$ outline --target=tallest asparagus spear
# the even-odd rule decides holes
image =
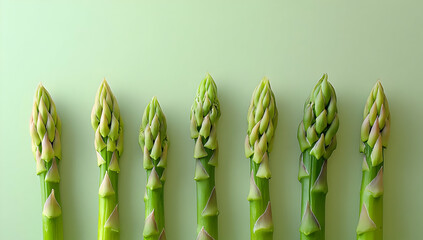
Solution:
[[[59,186],[60,178],[58,168],[59,163],[61,159],[61,145],[60,140],[61,126],[61,122],[57,114],[55,105],[50,95],[44,87],[40,84],[37,89],[34,100],[34,104],[30,124],[30,132],[32,140],[33,151],[36,161],[36,173],[40,178],[42,197],[43,210],[42,214],[43,224],[43,240],[59,240],[63,239],[62,213],[60,205],[60,191]]]
[[[277,124],[278,116],[278,112],[276,107],[275,98],[270,86],[269,80],[266,78],[263,79],[254,91],[248,113],[247,122],[248,120],[248,129],[245,141],[245,156],[250,159],[250,191],[247,199],[250,203],[250,236],[252,240],[269,240],[273,239],[273,233],[274,227],[272,217],[269,188],[269,180],[271,176],[269,165],[269,154],[272,148],[273,138]]]
[[[215,183],[215,168],[217,165],[217,122],[220,116],[220,105],[217,96],[217,87],[211,76],[207,74],[206,78],[202,81],[198,89],[196,98],[191,110],[191,125],[190,129],[191,133],[191,138],[195,139],[194,159],[196,159],[195,176],[197,192],[197,240],[218,240],[218,214],[216,194]]]
[[[363,161],[363,170],[360,200],[360,216],[358,225],[356,230],[358,240],[383,240],[383,170],[384,162],[383,149],[387,146],[390,130],[390,113],[387,99],[384,93],[381,83],[378,81],[373,88],[367,100],[364,112],[363,121],[361,129],[361,144],[360,151],[365,155]]]
[[[110,87],[104,79],[99,88],[96,97],[94,106],[92,110],[91,120],[92,126],[95,131],[95,147],[97,154],[97,163],[100,169],[99,202],[98,237],[99,240],[119,240],[119,228],[118,199],[118,174],[120,170],[118,162],[123,150],[123,126],[118,105],[115,97],[112,93]]]
[[[305,103],[303,120],[299,126],[297,135],[301,151],[299,173],[298,178],[302,185],[301,221],[300,232],[301,240],[325,240],[325,200],[328,189],[327,182],[327,160],[335,149],[337,143],[335,135],[338,129],[339,123],[336,104],[336,95],[333,87],[327,80],[327,74],[324,74],[313,90],[310,96]]]

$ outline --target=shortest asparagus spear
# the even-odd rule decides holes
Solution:
[[[139,144],[144,154],[143,161],[143,166],[147,172],[147,184],[144,198],[145,206],[145,222],[143,234],[145,240],[166,240],[165,229],[164,204],[164,185],[166,178],[166,174],[168,144],[166,119],[158,102],[155,96],[147,106],[143,114],[139,137]]]
[[[358,240],[383,240],[383,176],[384,156],[383,151],[387,145],[390,133],[390,113],[387,99],[384,93],[381,83],[378,81],[373,88],[367,100],[364,112],[363,121],[361,129],[361,138],[360,151],[365,155],[362,164],[362,182],[360,194],[360,213],[359,222],[356,231]]]
[[[278,114],[274,94],[267,78],[263,78],[259,85],[255,89],[251,101],[247,116],[248,126],[247,135],[245,141],[245,156],[250,159],[250,190],[247,199],[250,203],[250,230],[251,240],[269,240],[273,239],[274,224],[272,218],[269,185],[269,180],[271,177],[269,162],[269,154],[272,150],[274,135],[278,119]]]
[[[42,216],[43,222],[43,232],[44,240],[63,240],[62,212],[60,204],[60,193],[59,184],[60,180],[59,171],[59,165],[61,158],[61,145],[60,141],[61,127],[61,122],[57,114],[55,105],[48,91],[40,84],[36,91],[30,124],[30,133],[32,140],[32,149],[36,162],[36,173],[40,178],[42,202],[43,206]]]

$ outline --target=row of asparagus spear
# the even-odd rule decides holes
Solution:
[[[325,201],[328,190],[327,177],[327,162],[337,145],[336,135],[339,125],[335,88],[328,82],[328,75],[324,74],[312,91],[304,106],[304,116],[298,128],[297,136],[301,152],[299,162],[298,179],[302,185],[300,240],[325,240]],[[271,175],[269,158],[278,121],[278,114],[275,97],[268,79],[264,78],[254,90],[247,116],[248,127],[245,142],[245,156],[250,159],[250,187],[247,199],[250,204],[250,239],[255,240],[268,240],[273,239],[274,226],[270,201],[269,182]],[[215,172],[218,162],[217,124],[221,114],[216,85],[211,76],[207,75],[199,86],[190,114],[190,134],[194,142],[194,178],[196,182],[197,216],[197,240],[218,240],[218,214]],[[383,180],[384,150],[387,145],[390,129],[390,111],[381,83],[378,81],[371,91],[365,106],[361,134],[360,151],[363,155],[359,218],[356,231],[358,240],[383,240]],[[118,189],[119,160],[123,150],[123,125],[118,103],[105,79],[98,90],[91,116],[91,123],[96,135],[94,143],[100,172],[99,177],[99,191],[98,240],[118,240],[120,231]],[[61,132],[61,122],[54,103],[48,91],[40,84],[36,91],[30,125],[30,132],[34,157],[36,161],[36,173],[39,177],[41,186],[43,232],[44,240],[63,240],[62,212],[59,185],[60,181],[59,166],[62,159],[60,138]],[[145,207],[145,224],[143,230],[143,239],[148,240],[166,240],[164,209],[164,186],[166,179],[168,144],[166,118],[155,96],[150,103],[145,108],[139,133],[139,144],[143,153],[143,166],[146,171],[147,180],[144,197]]]

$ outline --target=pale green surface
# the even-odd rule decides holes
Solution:
[[[222,114],[219,124],[220,164],[217,170],[217,190],[220,212],[220,240],[249,240],[249,211],[247,197],[249,186],[249,164],[244,155],[244,139],[246,132],[246,116],[252,91],[265,74],[270,79],[279,109],[279,123],[276,133],[275,148],[270,157],[273,176],[271,183],[271,197],[275,228],[275,240],[299,239],[300,203],[300,184],[297,179],[299,149],[295,134],[302,115],[303,103],[322,73],[326,72],[338,95],[340,126],[338,134],[338,148],[329,160],[329,193],[327,197],[327,240],[354,239],[358,219],[362,156],[358,152],[361,119],[365,101],[376,80],[380,77],[389,101],[392,115],[391,139],[385,160],[385,240],[421,240],[423,186],[422,169],[422,111],[423,18],[421,1],[386,1],[382,4],[375,1],[307,1],[276,2],[262,1],[150,1],[115,4],[96,3],[64,4],[48,1],[26,4],[0,0],[0,151],[2,155],[0,162],[0,239],[41,239],[42,233],[40,188],[32,154],[28,126],[36,86],[41,81],[52,95],[63,123],[62,143],[63,161],[60,167],[65,239],[96,239],[98,206],[98,171],[94,146],[94,134],[90,124],[90,114],[96,91],[102,79],[106,77],[119,103],[125,126],[125,141],[119,184],[121,239],[141,239],[144,215],[143,197],[145,182],[145,172],[142,167],[142,153],[138,145],[138,132],[143,109],[153,94],[157,96],[167,117],[170,142],[167,180],[165,190],[166,223],[168,240],[195,239],[195,193],[193,143],[189,135],[189,112],[197,87],[206,72],[210,72],[217,84]]]

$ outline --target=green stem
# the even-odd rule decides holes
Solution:
[[[253,172],[254,180],[257,186],[261,193],[261,199],[250,201],[250,232],[251,240],[273,240],[273,232],[266,232],[262,231],[254,232],[253,230],[256,223],[258,219],[265,211],[269,202],[270,202],[269,180],[265,178],[256,177],[258,169],[260,165],[254,162],[251,157],[250,162],[250,174],[252,170]]]
[[[54,218],[49,218],[43,215],[42,217],[43,225],[43,240],[63,240],[63,232],[62,215]],[[42,210],[46,201],[53,189],[54,189],[55,197],[60,206],[61,204],[59,183],[54,183],[45,181],[46,173],[48,172],[44,172],[40,174],[39,173],[41,189],[42,203]],[[46,169],[50,169],[51,165],[52,165],[52,161],[46,163]],[[57,160],[57,164],[59,164],[59,160]]]
[[[363,171],[362,177],[362,181],[360,195],[360,212],[364,203],[367,208],[369,216],[378,228],[376,230],[367,232],[357,236],[358,240],[383,240],[383,196],[378,197],[374,198],[366,188],[372,181],[377,175],[379,171],[384,165],[384,161],[380,164],[376,166],[372,166],[371,156],[372,148],[366,143],[365,151],[366,161],[368,166],[368,170]]]
[[[213,189],[215,188],[215,167],[209,164],[209,161],[213,153],[213,150],[206,149],[208,155],[204,158],[200,158],[199,160],[207,173],[209,174],[209,178],[202,180],[196,181],[197,207],[197,235],[200,231],[204,227],[208,234],[216,240],[218,239],[218,215],[212,216],[203,216],[202,213],[205,208],[210,197]]]
[[[117,173],[113,171],[108,171],[108,167],[110,163],[111,157],[113,153],[112,152],[108,152],[106,148],[101,151],[101,155],[106,162],[100,166],[100,174],[99,187],[105,177],[106,171],[109,176],[112,185],[114,190],[115,194],[105,197],[99,196],[99,208],[98,231],[98,240],[119,240],[119,232],[113,231],[109,228],[105,228],[105,224],[115,207],[118,202],[118,182]]]
[[[164,181],[160,180],[162,185],[161,187],[153,190],[146,188],[147,193],[147,197],[145,201],[145,217],[149,216],[154,209],[155,220],[157,225],[158,233],[154,235],[148,237],[144,236],[144,240],[158,240],[161,234],[164,229],[165,224],[164,209]],[[152,160],[159,178],[163,175],[164,168],[156,166],[160,160],[160,158],[157,160]],[[147,171],[147,182],[149,178],[152,171],[151,169]]]
[[[310,175],[302,177],[300,180],[302,187],[301,210],[301,219],[302,219],[305,213],[307,205],[310,201]],[[308,150],[303,153],[302,158],[303,163],[307,170],[311,169],[310,168],[306,166],[311,166],[311,158],[315,158],[314,157],[310,155],[310,150]],[[303,239],[307,239],[305,235],[304,234],[300,232],[300,239],[303,240]]]
[[[316,218],[318,223],[320,226],[320,230],[314,232],[308,235],[301,232],[300,239],[303,240],[325,240],[325,209],[326,191],[317,191],[313,190],[313,186],[314,186],[318,178],[321,173],[323,165],[327,160],[323,158],[317,160],[314,156],[310,155],[310,148],[303,153],[302,158],[303,163],[309,175],[304,177],[300,179],[302,186],[301,216],[302,219],[305,214],[308,202],[312,212]]]

